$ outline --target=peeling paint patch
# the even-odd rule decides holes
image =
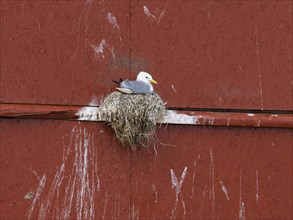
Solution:
[[[146,16],[147,15],[151,20],[152,21],[156,21],[158,24],[164,16],[168,5],[168,2],[167,2],[164,8],[161,12],[158,18],[150,12],[150,11],[146,5],[143,6],[143,10]]]
[[[157,20],[157,18],[151,13],[146,5],[144,5],[143,8],[145,14],[152,19]]]
[[[107,18],[109,22],[113,27],[114,28],[115,28],[120,31],[120,26],[119,26],[115,17],[111,12],[108,12]]]
[[[91,46],[94,50],[96,56],[100,59],[100,58],[104,58],[105,57],[104,54],[104,50],[106,46],[106,40],[104,39],[99,43],[98,47],[97,45],[93,45],[93,43]]]

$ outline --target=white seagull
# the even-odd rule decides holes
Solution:
[[[113,81],[118,84],[120,85],[120,87],[116,89],[123,93],[130,94],[149,94],[153,93],[153,89],[152,82],[153,84],[157,84],[157,83],[152,77],[149,73],[141,71],[137,76],[136,80],[122,80],[121,78],[119,82],[114,80]]]

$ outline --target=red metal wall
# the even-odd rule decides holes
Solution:
[[[88,104],[93,95],[99,98],[113,90],[112,79],[127,78],[135,78],[138,71],[143,70],[151,72],[159,83],[157,90],[170,107],[264,109],[292,110],[292,1],[156,1],[88,1],[1,1],[1,102],[56,104]],[[100,46],[103,53],[96,53],[94,49]]]
[[[56,105],[88,105],[92,100],[95,104],[114,89],[111,79],[134,78],[139,70],[149,71],[160,84],[155,88],[169,107],[190,108],[292,110],[292,1],[103,1],[87,0],[83,1],[1,1],[1,103],[51,104]],[[169,125],[158,128],[156,145],[131,153],[117,142],[110,127],[101,123],[68,121],[21,119],[0,119],[1,140],[1,219],[176,219],[292,219],[292,130],[284,129],[224,128]]]

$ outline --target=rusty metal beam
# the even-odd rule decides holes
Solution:
[[[259,113],[228,112],[193,111],[187,111],[179,110],[181,111],[168,110],[168,113],[163,120],[158,122],[159,123],[173,124],[194,125],[220,126],[235,127],[260,127],[283,128],[293,128],[293,114],[281,114]],[[21,104],[0,104],[0,117],[19,118],[30,118],[51,119],[68,120],[91,121],[104,121],[101,119],[97,118],[97,113],[98,107],[94,106],[86,106],[82,107],[78,106],[60,105],[43,105]]]

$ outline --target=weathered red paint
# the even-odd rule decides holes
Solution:
[[[21,119],[1,119],[1,144],[1,219],[26,219],[32,207],[34,197],[30,200],[23,199],[28,192],[32,192],[36,195],[40,180],[45,175],[46,181],[43,191],[39,196],[31,215],[33,219],[38,219],[39,214],[45,212],[39,207],[47,201],[52,201],[51,205],[46,214],[46,219],[61,216],[62,212],[68,208],[68,204],[62,205],[64,200],[73,191],[65,192],[66,186],[76,175],[74,165],[80,145],[83,157],[85,146],[81,136],[89,136],[88,158],[87,163],[82,156],[77,164],[88,164],[89,185],[92,190],[91,178],[95,176],[95,198],[94,203],[95,219],[105,218],[130,219],[169,219],[173,215],[180,219],[211,219],[212,217],[222,219],[238,219],[243,202],[245,219],[290,219],[292,215],[292,131],[285,129],[225,128],[169,125],[166,129],[162,126],[157,133],[158,140],[163,144],[150,145],[148,150],[144,148],[131,153],[114,139],[111,129],[107,126],[95,123],[43,120]],[[178,201],[176,210],[174,209],[176,202],[176,188],[172,188],[171,168],[181,186],[178,192]],[[76,219],[77,208],[75,204],[78,194],[75,190],[69,219]],[[64,178],[60,178],[55,190],[51,190],[54,185],[54,177],[63,176],[60,170],[64,163]],[[86,196],[83,201],[89,205],[90,199]],[[68,149],[70,149],[68,159],[64,161]],[[186,168],[186,174],[182,181],[182,174]],[[227,191],[227,196],[222,188],[222,183]],[[83,168],[77,173],[82,174]]]
[[[84,214],[90,211],[90,204],[94,205],[95,219],[111,219],[114,215],[119,219],[127,219],[129,214],[130,194],[129,182],[130,178],[130,156],[128,150],[120,146],[115,140],[109,127],[91,123],[84,123],[64,121],[18,119],[14,120],[8,119],[1,119],[1,152],[0,156],[1,170],[1,219],[38,219],[44,214],[46,219],[77,219],[77,214],[80,206]],[[44,176],[46,180],[43,189],[37,197],[39,184]],[[32,199],[24,199],[29,192],[33,193]],[[80,184],[83,178],[84,168],[86,168],[84,184]],[[66,211],[70,212],[68,218],[62,217]],[[70,194],[74,192],[71,205],[69,201]],[[82,196],[83,201],[79,205],[75,204],[82,199],[77,196]],[[92,200],[88,195],[92,192],[95,196]],[[49,206],[46,212],[44,209],[49,202]],[[33,202],[36,197],[37,199],[33,208]],[[84,186],[85,191],[81,191]],[[28,217],[31,212],[31,218]]]
[[[115,89],[111,79],[128,78],[134,79],[139,70],[149,71],[159,83],[155,88],[170,107],[217,108],[287,110],[293,110],[292,83],[292,1],[239,1],[235,2],[209,1],[87,1],[63,1],[1,1],[1,37],[1,102],[20,103],[87,105],[95,95],[98,99]],[[94,46],[98,46],[105,38],[104,52],[99,54],[94,53]],[[109,13],[115,16],[119,29],[112,25],[108,20]],[[154,17],[146,15],[145,6]]]
[[[65,1],[0,1],[1,13],[1,40],[0,47],[1,59],[0,102],[8,104],[4,115],[56,119],[74,119],[77,108],[88,105],[93,100],[99,100],[115,89],[111,79],[134,78],[139,70],[150,71],[159,84],[155,89],[169,106],[182,109],[187,108],[292,110],[292,1],[94,1]],[[158,143],[131,153],[117,142],[110,127],[97,123],[69,121],[0,118],[1,219],[67,219],[154,219],[183,219],[292,219],[292,131],[288,129],[269,129],[193,126],[162,125],[157,132]],[[217,118],[217,123],[250,126],[258,125],[254,118],[240,113],[205,112],[206,116]],[[269,123],[287,124],[290,115],[275,116],[254,114],[261,121],[260,126],[277,126]],[[212,124],[213,120],[196,119],[200,124]],[[12,102],[17,106],[24,104],[22,108],[11,108]],[[198,115],[204,112],[180,112]]]

